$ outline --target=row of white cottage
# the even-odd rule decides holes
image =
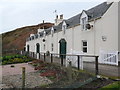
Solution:
[[[120,31],[118,27],[119,16],[120,10],[119,11],[120,2],[111,2],[113,3],[107,2],[105,2],[101,4],[88,10],[84,10],[79,14],[71,18],[65,20],[61,14],[59,19],[57,14],[55,21],[55,25],[48,29],[38,29],[38,33],[36,34],[31,34],[29,38],[27,38],[26,43],[26,51],[38,53],[40,52],[44,52],[49,51],[50,53],[67,54],[67,53],[72,54],[77,54],[94,55],[98,55],[101,57],[98,62],[105,63],[118,65],[118,51],[120,51],[120,38],[119,40]]]

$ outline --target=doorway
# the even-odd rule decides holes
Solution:
[[[66,48],[67,44],[65,39],[61,39],[59,42],[59,47],[60,45],[59,50],[59,54],[66,54]],[[63,58],[66,58],[66,55],[64,55]],[[61,55],[60,56],[61,58]]]

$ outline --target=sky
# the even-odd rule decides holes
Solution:
[[[62,14],[64,15],[64,19],[67,19],[76,15],[82,12],[82,10],[87,10],[107,0],[0,0],[0,34],[6,32],[14,30],[14,29],[26,26],[35,25],[42,23],[43,21],[48,22],[54,23],[55,15],[54,11],[57,10],[57,14],[59,15]]]

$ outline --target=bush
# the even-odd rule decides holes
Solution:
[[[18,55],[15,55],[11,56],[6,56],[0,57],[1,60],[2,58],[2,65],[9,64],[22,63],[32,61],[32,59],[28,59],[28,57],[26,56]]]

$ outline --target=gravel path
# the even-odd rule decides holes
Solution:
[[[28,88],[33,88],[38,86],[53,83],[45,77],[41,77],[39,73],[35,72],[31,72],[33,73],[27,73],[26,76],[26,81],[25,85],[26,83],[25,87]],[[18,74],[19,75],[15,75],[3,76],[3,83],[9,85],[11,85],[15,88],[21,88],[22,86],[22,75]]]
[[[34,68],[30,65],[27,63],[19,63],[21,64],[17,64],[3,65],[2,68],[2,76],[14,75],[21,74],[22,74],[22,67],[25,67],[26,69],[26,73],[33,72],[35,72]],[[11,65],[14,65],[16,67],[11,67]]]
[[[33,67],[27,63],[23,63],[19,64],[11,64],[15,66],[16,67],[11,67],[11,65],[6,65],[0,66],[1,68],[2,66],[2,84],[0,84],[0,88],[2,87],[7,88],[12,87],[17,88],[21,88],[22,86],[22,67],[25,67],[26,69],[26,83],[25,87],[28,88],[33,88],[38,86],[47,84],[52,83],[50,80],[45,77],[41,77],[40,74],[41,73],[35,72],[37,71],[33,69],[35,68]]]

